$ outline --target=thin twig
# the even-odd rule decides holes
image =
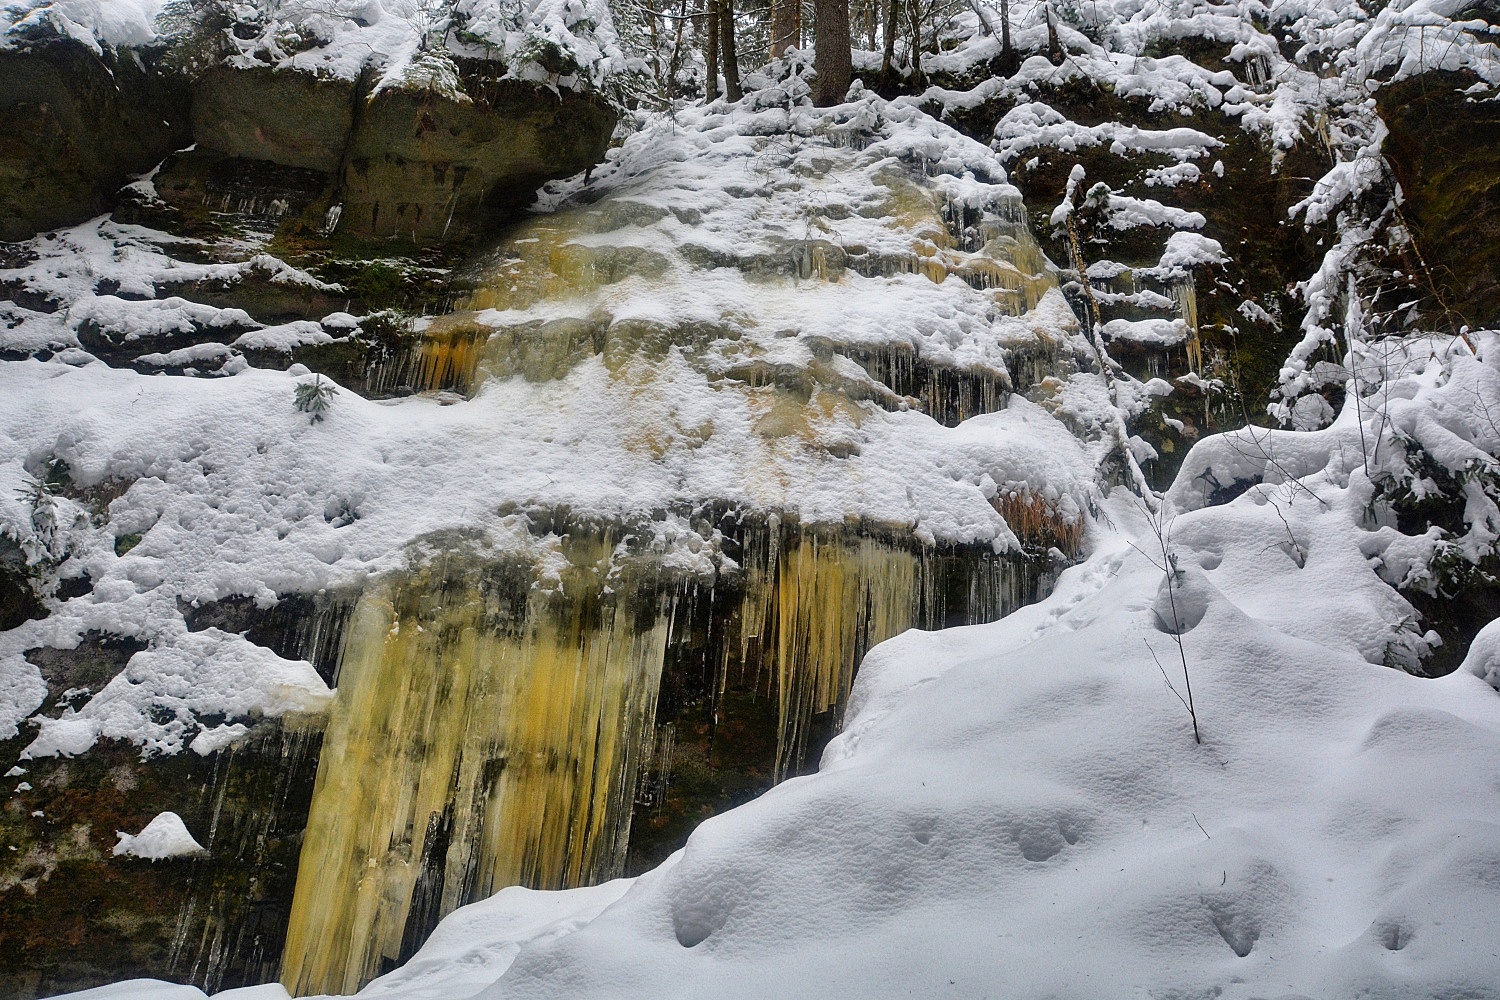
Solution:
[[[1164,681],[1169,689],[1179,700],[1183,704],[1184,708],[1189,708],[1188,704],[1176,690],[1159,659],[1150,645],[1148,640],[1143,639],[1143,642],[1146,646],[1163,677]]]

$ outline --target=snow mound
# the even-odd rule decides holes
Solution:
[[[57,718],[37,719],[38,734],[22,755],[26,757],[76,755],[87,751],[100,738],[132,739],[148,753],[179,753],[198,716],[221,713],[235,717],[279,716],[289,712],[315,713],[326,709],[333,694],[307,661],[288,661],[242,637],[211,628],[201,632],[159,636],[155,647],[136,654],[122,672],[78,710],[66,710]],[[232,741],[233,735],[205,730],[193,738],[193,748],[206,753],[211,747]]]
[[[180,816],[173,812],[164,812],[154,817],[139,834],[133,835],[117,831],[118,841],[113,850],[113,856],[138,857],[154,861],[170,858],[202,854],[206,851],[190,834]]]

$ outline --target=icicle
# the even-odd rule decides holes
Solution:
[[[1178,313],[1185,323],[1188,333],[1188,338],[1184,346],[1189,370],[1199,374],[1202,370],[1202,349],[1199,330],[1195,280],[1189,275],[1172,283],[1169,290],[1170,296],[1176,305]]]
[[[442,914],[509,884],[554,888],[598,882],[618,874],[623,865],[639,748],[652,727],[667,631],[665,614],[642,618],[622,601],[609,605],[581,578],[565,599],[528,591],[526,574],[486,578],[472,567],[439,566],[366,594],[354,612],[337,700],[330,720],[303,848],[281,979],[294,994],[353,992],[416,946]],[[603,538],[574,560],[581,567],[607,566],[612,546]],[[425,877],[425,907],[414,907],[414,894]]]

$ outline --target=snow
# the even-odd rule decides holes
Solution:
[[[264,327],[243,310],[212,307],[178,296],[157,297],[159,290],[201,282],[229,284],[255,280],[312,291],[338,293],[343,290],[249,246],[238,248],[241,259],[202,264],[174,257],[172,253],[204,249],[199,244],[137,226],[117,224],[106,216],[69,229],[42,234],[20,244],[19,265],[0,269],[0,279],[37,300],[31,309],[11,302],[0,303],[0,349],[21,352],[77,349],[79,330],[102,329],[114,340],[130,342],[211,331],[242,335],[243,346],[285,349],[298,344],[328,342],[332,335],[301,323]],[[348,313],[333,313],[328,318],[347,331]]]
[[[208,756],[237,742],[249,732],[249,728],[239,722],[200,730],[189,745],[189,749],[201,756]]]
[[[1188,336],[1186,325],[1181,319],[1151,319],[1134,321],[1118,319],[1106,322],[1103,326],[1103,332],[1107,338],[1157,346],[1174,346],[1186,340]]]
[[[104,47],[116,48],[147,45],[157,38],[154,22],[165,4],[165,0],[13,0],[0,9],[0,48],[11,47],[32,32],[48,29],[81,42],[97,53],[102,53]]]
[[[1485,626],[1475,638],[1460,669],[1479,677],[1500,691],[1500,619]]]
[[[453,56],[493,60],[505,65],[505,77],[557,88],[588,90],[604,87],[624,66],[608,4],[602,0],[296,0],[251,0],[231,7],[239,28],[222,36],[232,50],[227,62],[241,68],[266,66],[350,81],[372,73],[375,91],[390,88],[435,90],[466,102]],[[162,23],[165,0],[12,0],[0,9],[0,47],[24,46],[32,36],[49,32],[76,39],[96,51],[175,43],[174,26]]]
[[[1204,157],[1223,144],[1221,140],[1198,130],[1182,127],[1163,130],[1153,130],[1112,122],[1089,126],[1077,124],[1040,100],[1019,104],[1006,114],[995,127],[995,146],[1007,164],[1017,161],[1034,149],[1048,147],[1069,151],[1102,145],[1121,155],[1128,153],[1159,152],[1174,158],[1180,164],[1190,159]]]
[[[132,739],[147,752],[179,752],[197,714],[223,713],[235,717],[277,716],[290,712],[316,712],[326,709],[333,694],[306,661],[288,661],[238,636],[211,628],[201,632],[156,636],[157,647],[134,654],[127,667],[79,710],[65,709],[60,717],[37,720],[38,733],[22,757],[74,755],[87,751],[98,738]],[[235,734],[203,732],[194,738],[195,748],[204,753],[199,738],[224,746]]]
[[[0,530],[35,548],[41,539],[16,491],[50,462],[64,461],[79,488],[118,482],[124,492],[97,513],[66,497],[53,498],[58,528],[46,542],[61,574],[89,576],[92,592],[55,604],[51,616],[0,635],[0,732],[14,732],[45,697],[39,675],[21,652],[39,645],[69,648],[91,629],[148,642],[123,673],[79,708],[33,721],[29,755],[84,753],[98,738],[130,739],[148,753],[176,753],[199,738],[200,717],[221,713],[232,721],[319,709],[329,695],[308,664],[281,660],[237,635],[187,631],[179,606],[243,595],[269,605],[279,594],[353,590],[404,567],[427,538],[460,531],[482,549],[547,566],[560,540],[531,534],[526,510],[563,508],[642,533],[667,566],[709,572],[733,568],[684,513],[711,503],[798,518],[804,525],[905,524],[921,542],[981,544],[1002,552],[1019,544],[991,501],[997,489],[1028,490],[1077,513],[1089,505],[1112,418],[1102,379],[1083,371],[1039,404],[1018,396],[1004,409],[947,428],[872,380],[849,353],[900,348],[926,364],[1008,380],[1006,361],[1015,349],[1057,351],[1065,373],[1088,348],[1049,271],[1026,277],[1044,291],[1029,311],[1009,292],[911,272],[925,259],[952,269],[1009,266],[1005,241],[1028,237],[996,154],[914,109],[867,96],[831,111],[720,105],[650,120],[584,182],[576,178],[545,195],[560,211],[539,217],[483,265],[502,302],[472,317],[499,330],[563,320],[601,323],[628,351],[576,358],[547,376],[505,370],[493,354],[474,398],[371,401],[340,391],[318,423],[294,407],[295,374],[250,368],[234,351],[327,342],[359,321],[348,314],[267,327],[245,312],[155,294],[194,281],[265,277],[330,288],[251,247],[242,263],[192,264],[171,237],[101,219],[22,244],[35,258],[4,275],[57,305],[27,318],[6,336],[75,350],[80,332],[146,347],[165,337],[191,336],[208,342],[138,355],[137,363],[165,369],[223,363],[218,380],[139,375],[72,354],[0,365],[0,491]],[[786,431],[758,372],[774,379],[812,380],[815,399]],[[802,273],[814,245],[863,249],[871,272]],[[962,205],[994,235],[973,252],[951,247],[941,212]],[[563,283],[528,253],[559,226],[581,281]],[[654,356],[633,340],[658,327],[707,332]],[[645,260],[648,270],[599,281],[596,261]],[[507,299],[509,281],[535,281],[540,272],[556,291]],[[142,540],[122,555],[114,542],[129,534]]]
[[[173,812],[163,812],[153,818],[139,834],[133,835],[122,832],[117,833],[119,840],[112,852],[115,857],[137,857],[154,861],[177,857],[190,856],[204,853],[204,849],[189,832],[180,816]]]
[[[1117,491],[1104,508],[1116,531],[1043,602],[992,625],[902,636],[873,650],[861,669],[845,730],[828,748],[818,775],[786,783],[750,805],[702,824],[682,852],[577,929],[529,940],[485,997],[860,995],[1047,996],[1135,995],[1496,995],[1500,791],[1488,777],[1500,763],[1500,696],[1470,668],[1434,682],[1380,666],[1403,602],[1372,568],[1362,513],[1368,494],[1357,450],[1335,450],[1323,435],[1327,465],[1305,473],[1298,494],[1252,491],[1232,503],[1150,518],[1130,495]],[[1163,681],[1184,692],[1181,663],[1157,613],[1164,582],[1154,520],[1183,572],[1176,596],[1203,744],[1195,744],[1187,712]],[[1433,408],[1464,371],[1497,369],[1455,354],[1446,386],[1428,372],[1407,403]],[[1471,662],[1493,657],[1493,625],[1483,648]],[[514,920],[531,904],[514,898]]]
[[[1182,231],[1176,231],[1168,238],[1162,256],[1153,272],[1155,277],[1185,279],[1197,268],[1220,266],[1229,261],[1219,242],[1197,233]]]
[[[273,349],[285,352],[301,346],[332,343],[336,339],[325,328],[331,325],[328,320],[336,317],[353,319],[346,313],[335,313],[319,322],[307,321],[296,321],[246,332],[235,339],[234,346],[246,349]]]
[[[1434,681],[1382,666],[1405,612],[1369,545],[1394,533],[1365,521],[1370,493],[1350,407],[1332,428],[1314,434],[1272,433],[1298,479],[1252,489],[1229,504],[1204,507],[1193,470],[1233,449],[1233,437],[1200,443],[1159,515],[1121,489],[1102,501],[1103,533],[1086,562],[1065,572],[1051,598],[990,625],[898,636],[871,651],[858,676],[845,729],[828,747],[817,775],[790,780],[750,804],[702,823],[679,854],[641,878],[557,894],[513,889],[452,914],[411,962],[360,994],[377,998],[490,997],[1013,996],[1497,996],[1500,847],[1500,693],[1490,684],[1499,648],[1494,624],[1481,635],[1463,670]],[[1392,400],[1488,435],[1465,389],[1500,378],[1500,370],[1448,342],[1433,369],[1396,377]],[[1165,610],[1161,536],[1175,564],[1175,614]],[[155,987],[126,983],[92,995],[95,1000],[134,1000]],[[1189,681],[1202,743],[1181,700]],[[1162,619],[1181,623],[1182,659]]]

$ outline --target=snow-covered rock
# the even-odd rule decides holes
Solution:
[[[203,854],[204,849],[189,832],[180,816],[172,812],[163,812],[155,817],[136,835],[118,832],[118,842],[113,850],[114,856],[136,857],[154,861]]]

